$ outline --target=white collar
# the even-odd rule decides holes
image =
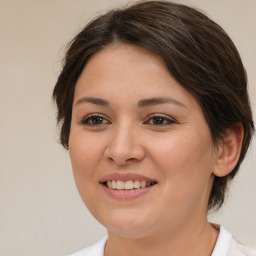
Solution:
[[[232,235],[222,226],[220,226],[220,230],[217,241],[212,254],[211,256],[227,256],[231,241],[232,237]],[[103,256],[104,254],[104,248],[108,238],[107,236],[101,240],[97,243],[78,252],[74,254],[70,255],[71,256]]]
[[[220,226],[220,230],[213,252],[211,256],[227,256],[230,245],[231,239],[232,239],[232,235],[222,226]]]

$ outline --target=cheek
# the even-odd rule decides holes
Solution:
[[[97,180],[95,174],[96,165],[97,167],[99,161],[97,145],[91,141],[89,137],[84,135],[81,131],[76,132],[72,131],[70,135],[69,144],[69,150],[72,166],[74,178],[76,185],[78,191],[82,199],[87,206],[92,204],[95,199],[95,184],[97,184]]]
[[[152,143],[153,147],[151,153],[152,158],[155,164],[161,173],[166,183],[175,188],[192,190],[197,187],[199,189],[208,184],[208,180],[212,171],[214,163],[214,157],[213,150],[211,146],[211,141],[208,135],[201,134],[191,131],[186,134],[182,133],[180,137],[178,133],[176,135],[159,142],[156,141]]]
[[[166,214],[168,218],[180,216],[180,218],[193,209],[205,208],[207,204],[209,189],[209,182],[211,174],[213,160],[212,155],[212,150],[209,149],[209,145],[206,141],[199,137],[193,136],[194,137],[189,136],[179,137],[177,136],[168,142],[165,141],[160,144],[155,143],[154,152],[150,153],[154,158],[154,163],[162,177],[163,187],[162,196],[163,200],[159,203],[162,205],[158,208],[165,208]],[[165,204],[169,201],[168,205]]]
[[[72,166],[75,178],[93,176],[95,169],[96,166],[98,165],[101,158],[101,152],[102,150],[97,140],[93,140],[90,136],[86,136],[81,132],[77,131],[79,132],[71,132],[69,142],[69,149]]]

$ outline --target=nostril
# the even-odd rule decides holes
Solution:
[[[120,166],[123,166],[133,162],[139,161],[135,158],[129,158],[129,159],[118,157],[113,158],[115,157],[108,157],[108,160],[111,162],[113,162]]]

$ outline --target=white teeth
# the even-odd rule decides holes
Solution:
[[[133,184],[134,188],[140,188],[140,181],[137,180],[133,182],[135,183]]]
[[[124,184],[124,188],[127,190],[133,189],[133,181],[129,180],[131,181],[126,181]]]
[[[113,189],[117,189],[117,183],[114,179],[112,182],[112,187]],[[111,186],[107,186],[110,187],[111,189]],[[110,180],[110,182],[111,182],[111,181]]]
[[[141,181],[141,188],[145,188],[146,186],[146,181]]]
[[[114,189],[123,190],[128,190],[142,188],[148,187],[155,184],[155,182],[151,182],[141,181],[137,180],[133,181],[132,180],[126,181],[125,182],[120,180],[111,180],[106,182],[107,187]]]
[[[118,180],[116,184],[117,184],[116,187],[117,185],[117,189],[124,189],[125,188],[124,181],[122,181]]]

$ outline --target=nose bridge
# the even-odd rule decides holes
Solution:
[[[111,139],[108,146],[107,153],[107,157],[111,159],[119,165],[124,165],[131,161],[141,160],[143,158],[144,154],[143,146],[141,145],[139,137],[139,128],[134,125],[131,120],[124,120],[118,123],[113,127]]]

